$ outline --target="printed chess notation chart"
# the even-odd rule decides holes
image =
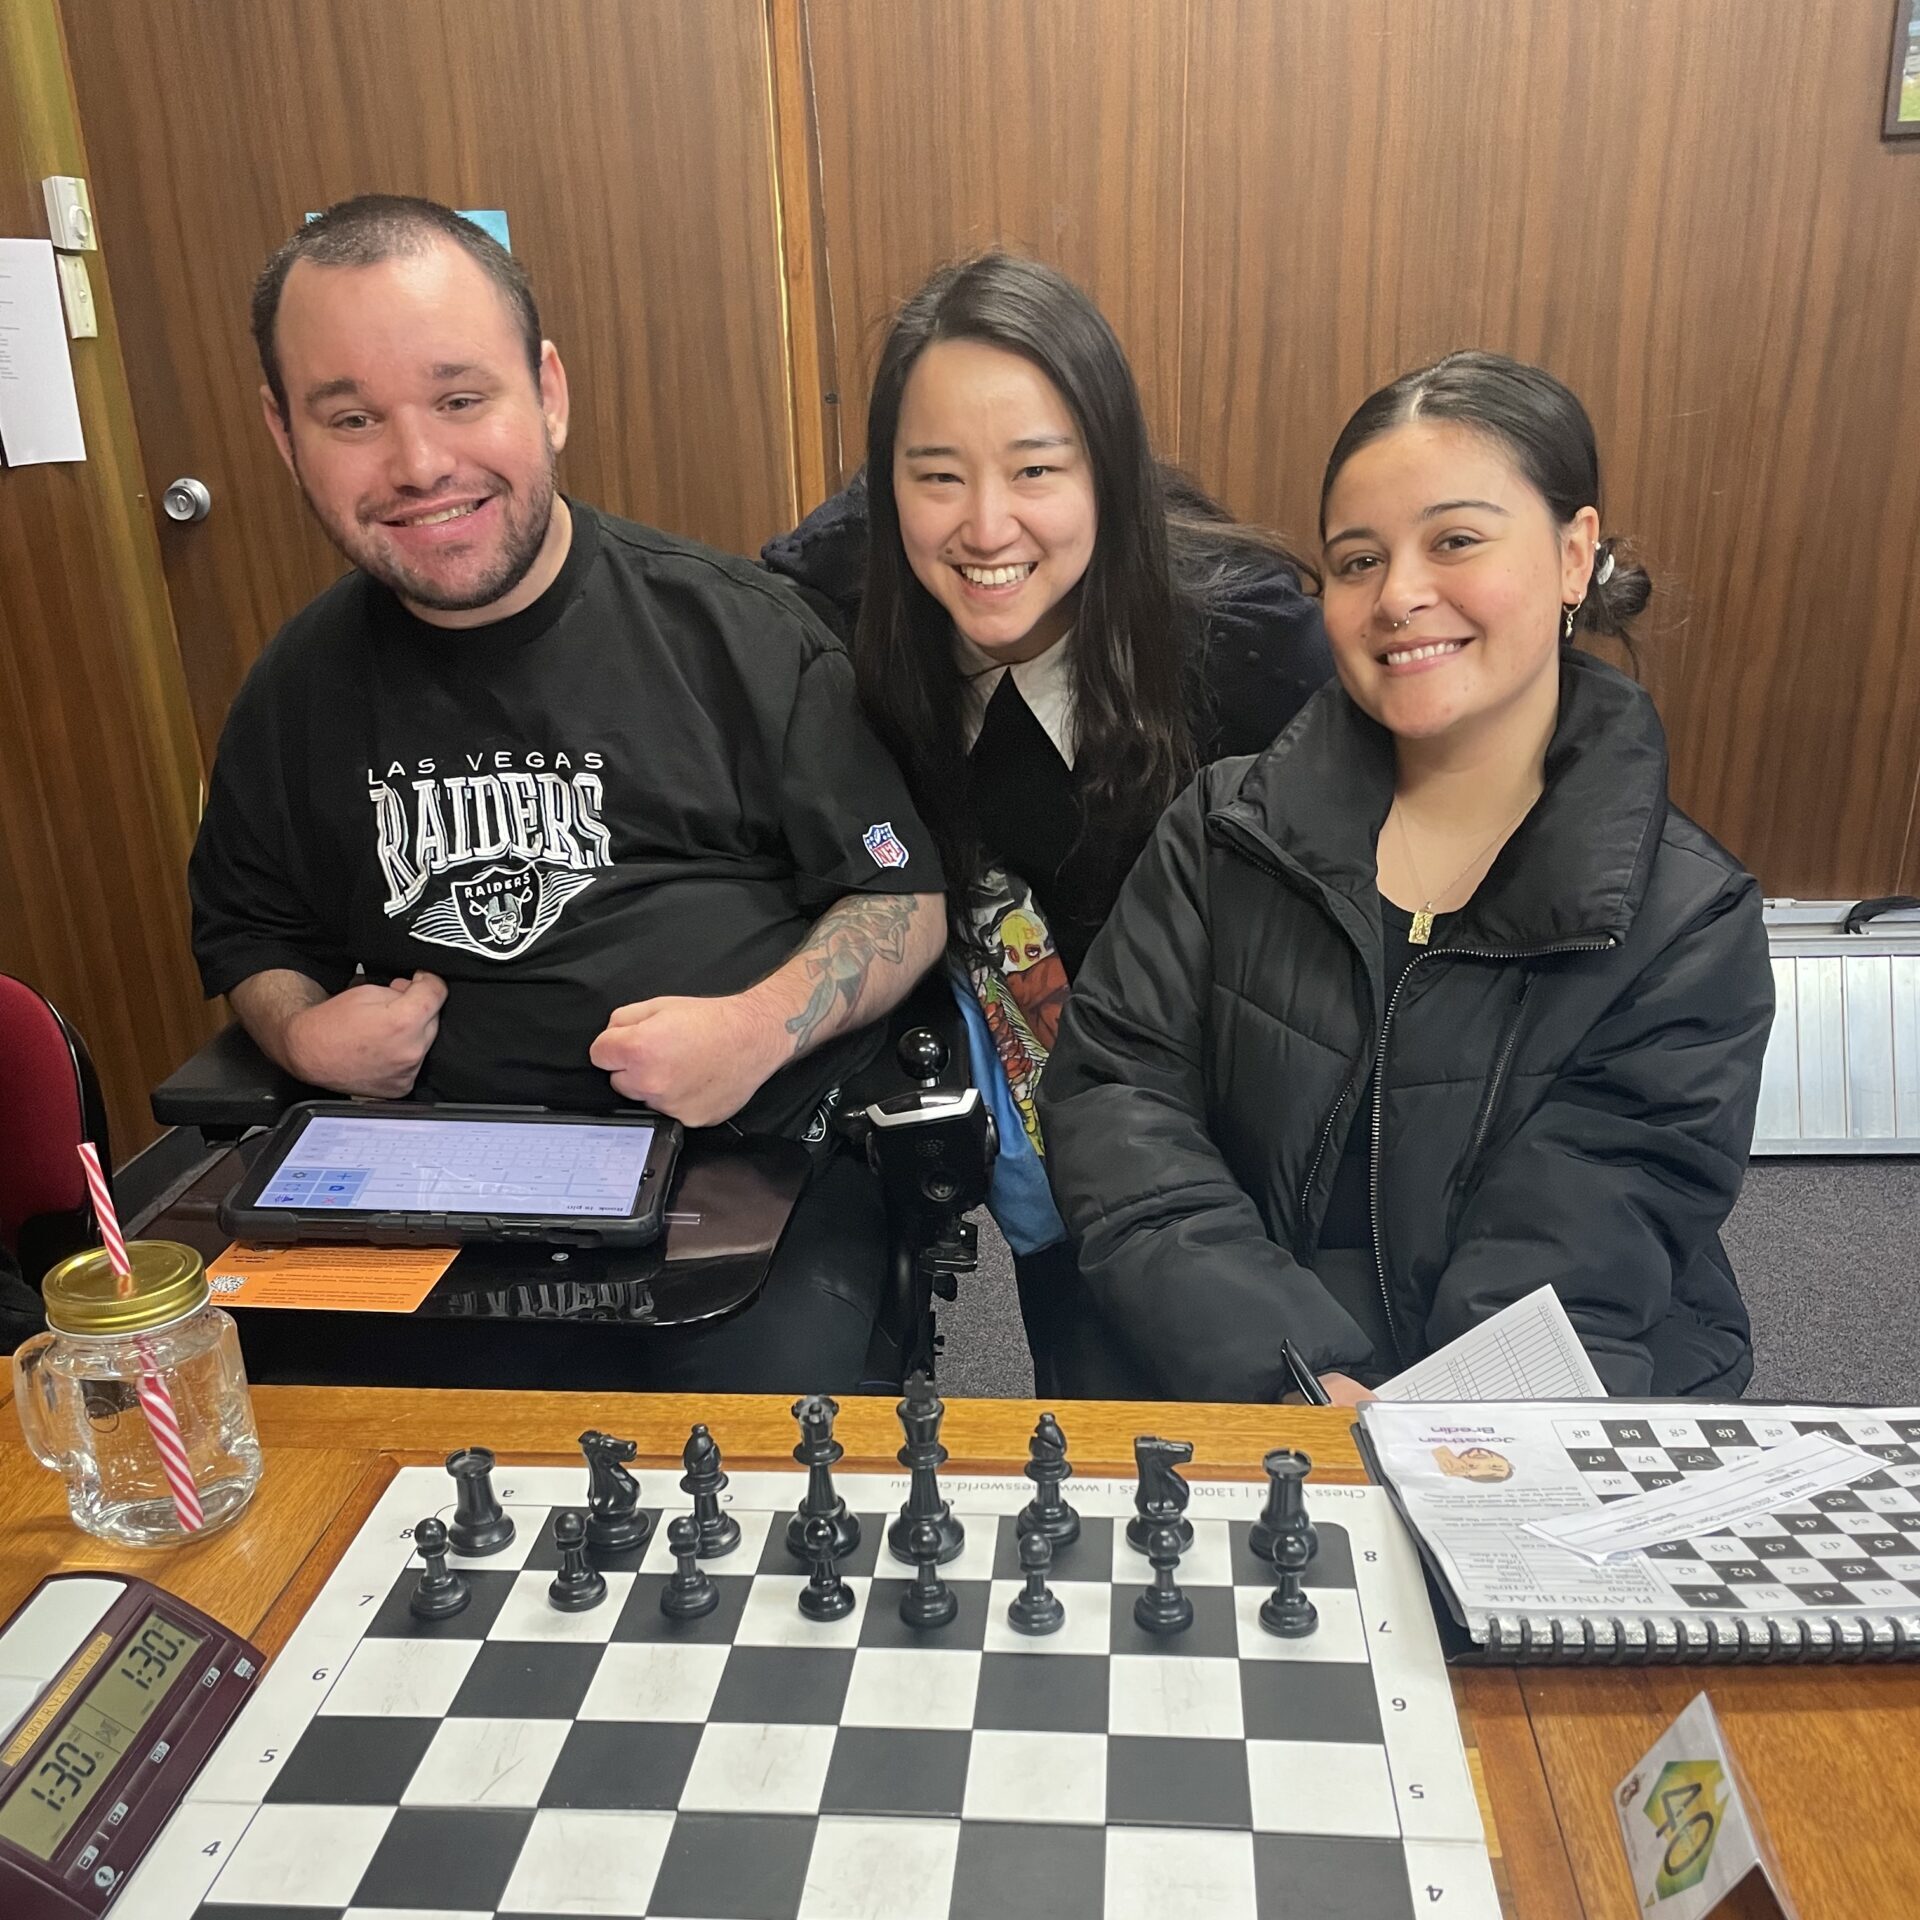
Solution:
[[[1861,1410],[1797,1407],[1613,1405],[1586,1415],[1566,1410],[1430,1403],[1365,1409],[1366,1430],[1415,1527],[1434,1549],[1472,1625],[1493,1614],[1592,1617],[1716,1612],[1770,1615],[1900,1615],[1920,1621],[1920,1409]],[[1647,1546],[1625,1558],[1599,1565],[1528,1532],[1528,1522],[1596,1512],[1605,1505],[1758,1457],[1814,1433],[1838,1440],[1868,1456],[1859,1478],[1756,1515]]]
[[[654,1135],[652,1127],[363,1118],[322,1117],[309,1123],[260,1195],[260,1207],[364,1212],[483,1212],[621,1217],[631,1213]]]

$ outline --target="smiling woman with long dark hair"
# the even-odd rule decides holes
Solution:
[[[1773,1001],[1758,887],[1737,862],[1669,802],[1665,737],[1646,692],[1571,642],[1583,629],[1619,638],[1648,598],[1648,579],[1602,531],[1599,457],[1585,408],[1553,375],[1489,353],[1460,353],[1399,379],[1361,404],[1334,446],[1322,491],[1326,626],[1338,674],[1265,754],[1208,768],[1165,815],[1131,875],[1077,988],[1042,1095],[1055,1194],[1078,1239],[1090,1307],[1163,1392],[1183,1399],[1258,1400],[1285,1392],[1287,1339],[1346,1402],[1541,1285],[1553,1286],[1610,1392],[1737,1395],[1751,1372],[1748,1320],[1718,1235],[1746,1167]]]
[[[765,551],[768,563],[829,600],[851,634],[858,681],[869,716],[898,759],[942,854],[958,960],[969,975],[1025,1140],[1043,1152],[1033,1099],[1071,983],[1158,815],[1203,763],[1267,745],[1331,671],[1308,567],[1269,535],[1235,522],[1197,486],[1155,460],[1133,375],[1113,330],[1088,297],[1052,267],[993,252],[936,274],[897,312],[881,355],[868,412],[866,478]],[[1090,1391],[1119,1383],[1056,1331],[1084,1329],[1071,1253],[1009,1208],[997,1208],[1012,1244],[1041,1392]]]

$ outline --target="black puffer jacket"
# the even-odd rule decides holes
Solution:
[[[1082,971],[1040,1094],[1051,1178],[1092,1293],[1167,1393],[1190,1399],[1265,1400],[1285,1390],[1278,1345],[1289,1334],[1316,1371],[1359,1364],[1370,1343],[1313,1272],[1318,1235],[1349,1126],[1374,1125],[1375,1263],[1407,1362],[1545,1283],[1553,1284],[1611,1393],[1735,1395],[1751,1373],[1748,1321],[1718,1238],[1746,1165],[1773,1002],[1757,886],[1721,847],[1668,803],[1665,737],[1646,693],[1589,655],[1567,653],[1545,792],[1446,936],[1418,956],[1387,1007],[1374,849],[1392,794],[1392,741],[1334,685],[1317,696],[1264,755],[1209,767],[1164,817]],[[1375,1107],[1359,1113],[1376,1054],[1382,1064]]]

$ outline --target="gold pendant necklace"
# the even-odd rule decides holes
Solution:
[[[1408,937],[1410,945],[1426,946],[1430,941],[1438,901],[1448,893],[1515,828],[1535,802],[1531,797],[1515,815],[1496,832],[1442,888],[1427,896],[1421,906],[1414,911]],[[1405,822],[1405,810],[1396,808],[1394,816],[1416,889],[1426,894],[1424,879],[1420,874]]]

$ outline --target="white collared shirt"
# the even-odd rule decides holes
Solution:
[[[1072,705],[1073,687],[1069,656],[1071,630],[1037,658],[1008,667],[961,635],[956,634],[956,656],[965,679],[964,735],[969,752],[979,736],[988,704],[1004,676],[1011,673],[1021,696],[1070,769],[1074,766],[1075,742]]]

